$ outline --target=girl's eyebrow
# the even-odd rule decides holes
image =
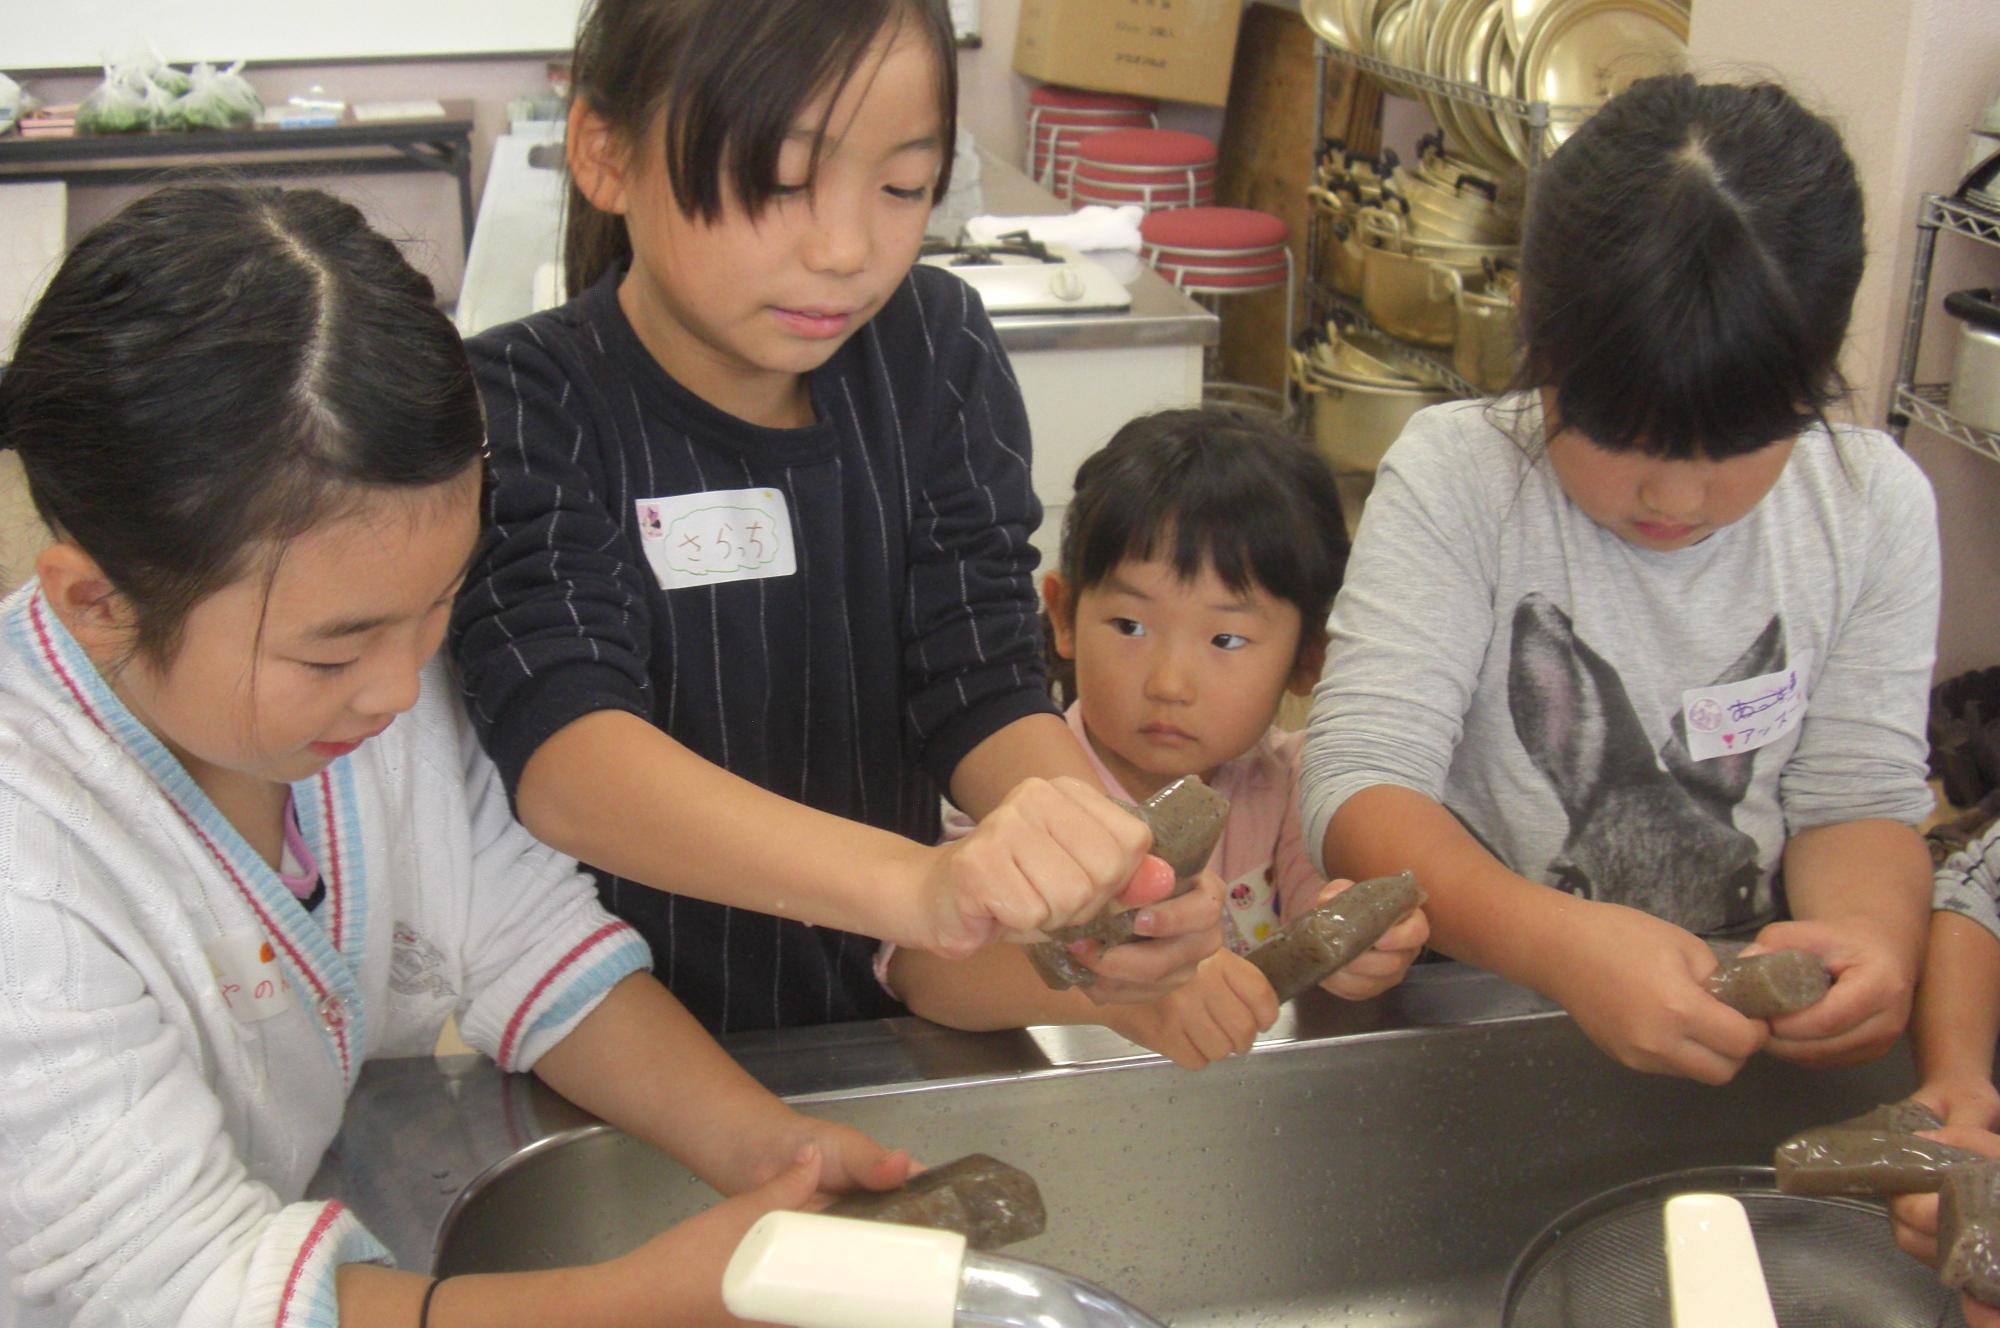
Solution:
[[[306,633],[307,638],[314,640],[331,640],[365,634],[397,620],[398,615],[371,615],[345,619],[337,619],[315,626]],[[433,606],[453,597],[469,574],[479,555],[481,542],[476,540],[464,564],[449,582],[445,591],[433,602]]]
[[[892,157],[916,151],[937,151],[942,149],[942,138],[936,132],[909,139],[889,149],[884,157]],[[793,127],[786,135],[787,140],[812,144],[822,140],[823,136],[817,126],[802,124]]]

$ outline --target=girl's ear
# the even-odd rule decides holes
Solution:
[[[1059,658],[1070,660],[1075,658],[1074,604],[1066,581],[1061,573],[1052,571],[1045,575],[1042,582],[1042,596],[1052,631],[1054,647]]]
[[[1328,634],[1323,626],[1308,631],[1302,640],[1298,661],[1287,684],[1287,690],[1294,695],[1308,696],[1323,672],[1329,641]]]
[[[566,154],[571,177],[585,198],[600,212],[623,216],[628,209],[630,157],[622,137],[607,120],[596,114],[582,97],[575,97],[570,107],[566,137]]]
[[[45,597],[53,612],[94,661],[117,658],[128,641],[133,623],[129,602],[117,591],[94,559],[74,543],[60,540],[47,546],[36,558],[36,572]]]

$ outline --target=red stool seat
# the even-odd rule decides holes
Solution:
[[[1218,157],[1215,145],[1205,136],[1185,131],[1157,129],[1120,129],[1092,136],[1079,150],[1079,166],[1085,161],[1106,166],[1177,168],[1212,166]]]
[[[1266,249],[1289,242],[1288,230],[1282,218],[1258,210],[1224,207],[1196,207],[1151,213],[1141,220],[1141,239],[1149,246],[1165,250],[1221,251]]]
[[[1119,111],[1149,114],[1157,110],[1158,101],[1149,98],[1071,88],[1053,84],[1040,84],[1030,90],[1028,104],[1050,110],[1101,111]]]

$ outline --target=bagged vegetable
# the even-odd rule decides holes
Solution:
[[[221,72],[205,62],[196,65],[191,74],[189,91],[174,104],[174,124],[185,129],[220,129],[243,128],[255,123],[263,109],[261,99],[239,72],[243,63],[239,61]]]
[[[154,127],[156,113],[162,117],[171,101],[142,75],[135,77],[127,66],[106,65],[104,81],[82,101],[76,115],[76,126],[79,133],[106,134],[141,132]]]
[[[0,74],[0,133],[5,133],[24,112],[24,98],[20,85],[4,74]]]

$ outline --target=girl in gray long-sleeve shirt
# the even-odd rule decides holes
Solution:
[[[1879,1054],[1906,1021],[1928,898],[1928,858],[1911,826],[1929,810],[1923,725],[1939,598],[1935,509],[1926,479],[1889,438],[1824,421],[1862,254],[1860,193],[1836,133],[1775,87],[1704,86],[1672,77],[1644,81],[1606,106],[1552,157],[1531,198],[1521,282],[1526,358],[1517,395],[1420,413],[1384,460],[1331,621],[1332,652],[1317,694],[1302,779],[1308,835],[1330,873],[1358,876],[1413,866],[1432,896],[1435,944],[1552,996],[1608,1051],[1631,1066],[1724,1082],[1759,1047],[1811,1064]],[[1700,987],[1717,960],[1699,938],[1728,933],[1818,953],[1837,980],[1820,1005],[1770,1024],[1736,1015]]]

